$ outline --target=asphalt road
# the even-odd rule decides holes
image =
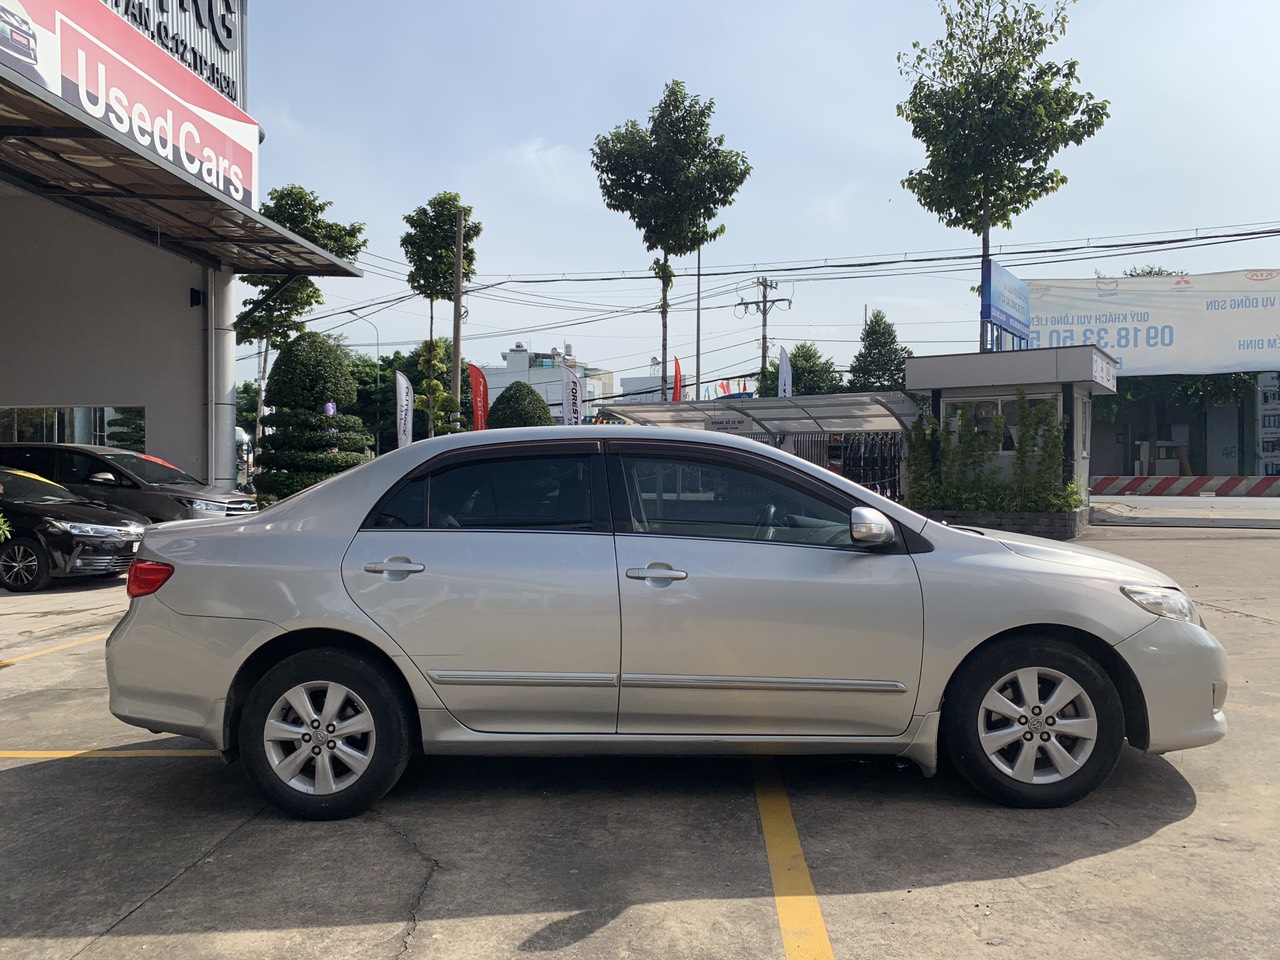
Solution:
[[[435,759],[415,761],[400,785],[368,815],[340,823],[301,823],[265,807],[236,766],[225,766],[192,740],[148,734],[115,721],[107,712],[101,638],[125,607],[121,585],[63,586],[29,598],[0,594],[0,956],[7,958],[496,958],[500,957],[821,958],[1237,958],[1273,956],[1280,938],[1280,798],[1276,769],[1280,712],[1280,600],[1274,590],[1280,543],[1270,530],[1097,527],[1081,541],[1157,566],[1184,583],[1231,658],[1230,735],[1220,744],[1154,759],[1127,750],[1109,783],[1068,810],[1016,811],[993,806],[951,777],[925,779],[911,765],[843,759]]]

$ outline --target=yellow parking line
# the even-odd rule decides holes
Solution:
[[[164,758],[218,757],[221,753],[214,749],[97,749],[95,750],[61,750],[0,750],[0,758],[9,759],[133,758],[159,757]]]
[[[835,960],[821,910],[802,849],[786,791],[772,758],[756,758],[755,765],[756,795],[774,891],[776,908],[787,960]]]
[[[22,655],[5,660],[0,660],[0,668],[7,667],[22,661],[64,650],[89,643],[106,639],[110,633],[101,634],[38,651]]]

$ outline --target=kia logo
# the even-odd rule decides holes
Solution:
[[[1252,281],[1266,281],[1274,279],[1280,275],[1280,271],[1252,271],[1245,274],[1246,278]]]

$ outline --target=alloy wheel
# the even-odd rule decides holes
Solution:
[[[1046,667],[1024,667],[1007,674],[991,686],[981,702],[977,716],[978,740],[990,763],[1006,776],[1026,784],[1048,784],[1060,782],[1080,770],[1092,754],[1099,735],[1098,715],[1092,701],[1081,685],[1065,673]]]
[[[279,697],[269,714],[263,732],[263,744],[270,769],[284,784],[301,793],[318,796],[330,795],[350,787],[364,774],[372,761],[376,743],[374,718],[364,700],[348,687],[332,681],[320,681],[296,685]]]

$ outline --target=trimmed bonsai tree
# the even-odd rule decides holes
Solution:
[[[263,452],[258,461],[263,472],[254,479],[258,492],[281,499],[365,461],[371,439],[359,417],[338,414],[336,410],[354,403],[357,389],[345,355],[337,344],[317,332],[304,332],[282,347],[265,386],[265,402],[276,410],[263,418],[263,425],[273,430],[262,438]]]
[[[522,381],[515,381],[503,390],[490,407],[487,423],[490,428],[554,425],[555,421],[546,402],[529,384]]]

